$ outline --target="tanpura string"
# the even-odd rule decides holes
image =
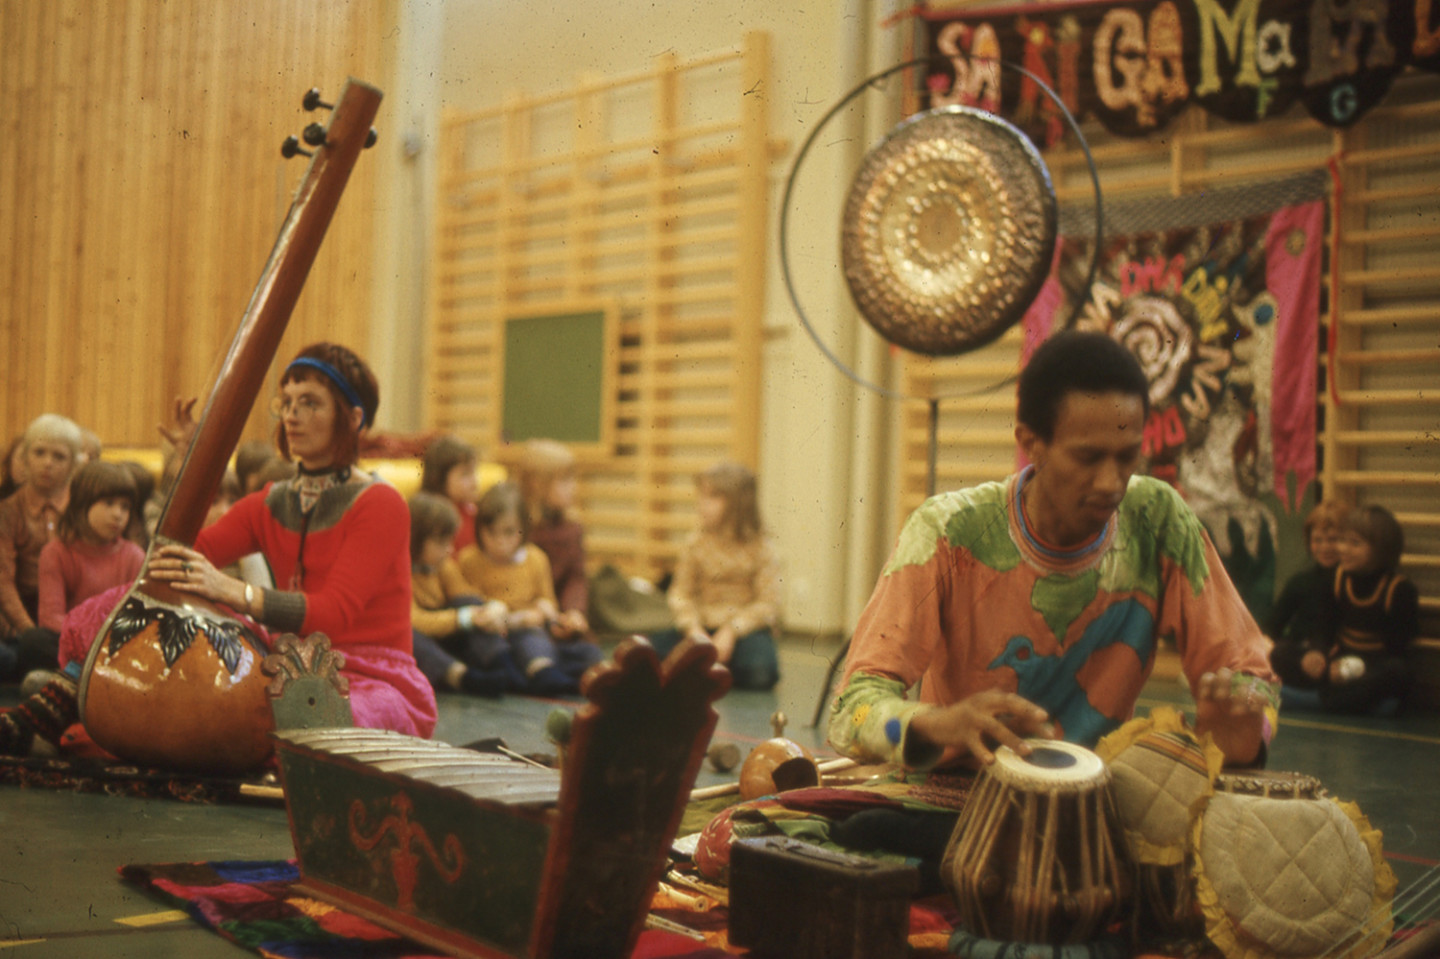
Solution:
[[[1392,901],[1389,909],[1378,908],[1372,911],[1371,918],[1352,935],[1337,942],[1317,959],[1325,959],[1348,950],[1356,941],[1369,935],[1384,926],[1387,921],[1404,913],[1406,917],[1405,923],[1397,925],[1394,931],[1418,926],[1420,922],[1435,914],[1440,903],[1440,866],[1432,868],[1412,883],[1405,892]]]
[[[1394,909],[1396,913],[1405,913],[1407,918],[1407,926],[1418,925],[1420,921],[1434,917],[1440,910],[1440,866],[1432,868],[1413,883],[1401,899],[1397,899]]]

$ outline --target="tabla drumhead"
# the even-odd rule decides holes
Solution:
[[[1108,779],[1108,772],[1104,763],[1095,753],[1080,745],[1061,740],[1029,739],[1025,742],[1032,748],[1029,756],[1021,756],[1007,746],[1000,746],[995,751],[996,762],[989,769],[998,779],[1008,785],[1024,788],[1068,787],[1087,786],[1103,783]]]
[[[992,114],[965,106],[947,106],[916,115],[898,125],[863,161],[848,195],[842,226],[842,257],[846,279],[857,308],[883,338],[907,349],[930,355],[954,355],[991,342],[1023,316],[1049,273],[1057,232],[1057,205],[1049,174],[1034,146],[1018,129]]]

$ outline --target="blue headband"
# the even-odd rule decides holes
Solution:
[[[336,368],[322,360],[309,357],[299,357],[292,361],[287,368],[287,373],[297,367],[305,367],[313,369],[321,373],[331,380],[341,393],[352,406],[361,409],[362,413],[361,428],[365,426],[368,419],[368,415],[360,398],[354,389]]]

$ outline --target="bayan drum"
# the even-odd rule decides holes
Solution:
[[[1080,943],[1097,938],[1124,912],[1131,890],[1128,860],[1109,789],[1110,773],[1102,761],[1086,748],[1062,741],[1031,740],[1032,754],[1022,757],[1005,746],[996,750],[996,761],[980,773],[973,793],[953,832],[940,872],[958,907],[962,927],[987,939],[1029,943]]]
[[[1382,857],[1381,838],[1355,804],[1331,799],[1315,778],[1300,773],[1249,771],[1219,776],[1215,791],[1191,833],[1197,897],[1204,915],[1206,938],[1229,959],[1298,959],[1323,955],[1332,959],[1357,959],[1375,954],[1385,944],[1392,928],[1391,906],[1397,879]]]

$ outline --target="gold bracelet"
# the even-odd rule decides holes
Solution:
[[[254,588],[252,584],[246,582],[244,591],[245,609],[247,615],[254,616]]]

